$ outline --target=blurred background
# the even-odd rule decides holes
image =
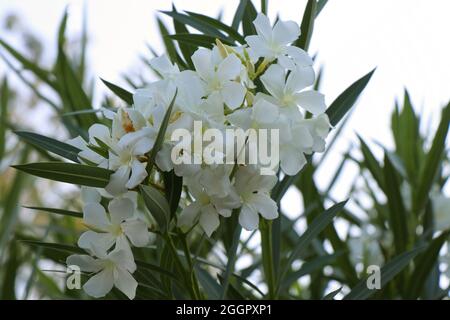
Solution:
[[[351,149],[359,144],[356,133],[361,136],[378,159],[382,158],[383,148],[392,149],[396,147],[391,128],[391,115],[397,102],[402,105],[405,99],[405,87],[409,93],[409,100],[416,114],[420,116],[420,130],[426,151],[430,143],[427,138],[432,136],[439,125],[441,109],[450,101],[450,44],[448,40],[450,2],[443,0],[396,0],[363,1],[359,0],[333,1],[328,2],[315,22],[314,32],[308,52],[315,57],[315,71],[321,70],[320,89],[329,104],[349,85],[376,67],[376,71],[360,98],[332,149],[314,173],[315,181],[319,189],[329,191],[328,201],[343,200],[352,192],[361,167],[356,161],[348,161],[343,165],[342,160],[352,154]],[[109,90],[100,82],[100,77],[130,90],[154,78],[153,74],[145,64],[145,60],[152,58],[148,46],[159,55],[165,52],[156,17],[171,27],[169,18],[158,11],[172,9],[171,1],[156,0],[148,1],[126,0],[109,1],[0,0],[0,38],[40,65],[50,69],[57,56],[58,25],[66,7],[69,15],[66,33],[68,50],[73,58],[80,56],[86,44],[85,69],[85,86],[92,94],[94,107],[99,107],[105,103],[105,93]],[[7,61],[0,59],[0,78],[7,77],[13,103],[8,110],[11,123],[18,124],[20,128],[64,139],[69,138],[51,106],[26,85],[13,69],[18,65],[13,61],[9,67]],[[56,207],[59,202],[76,206],[75,189],[68,186],[37,179],[35,194],[22,195],[21,203],[39,200]],[[177,10],[187,10],[222,19],[226,23],[230,23],[239,1],[175,1]],[[299,24],[307,1],[269,1],[268,14],[271,19],[294,20]],[[285,215],[293,219],[301,215],[305,208],[298,188],[291,187],[281,202]],[[0,190],[9,190],[12,175],[7,169],[11,163],[18,162],[21,154],[8,152],[1,163]],[[351,203],[350,207],[357,216],[365,216],[364,203],[372,203],[363,197],[362,204]],[[6,150],[13,150],[18,138],[13,135],[7,135]],[[344,222],[337,229],[344,238],[348,234],[348,223]],[[448,197],[450,189],[449,183],[443,183],[440,187],[443,197]],[[19,292],[26,296],[28,282],[24,280]],[[35,222],[35,216],[23,212],[23,219]],[[296,226],[300,231],[305,227],[305,221],[299,220]],[[29,279],[29,270],[25,271],[24,279]],[[443,167],[445,177],[449,165]],[[4,50],[0,50],[1,55],[9,56]],[[259,11],[259,1],[254,2]]]

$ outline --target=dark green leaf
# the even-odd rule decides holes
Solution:
[[[170,207],[171,215],[174,215],[178,207],[179,202],[181,195],[183,182],[183,178],[176,175],[173,170],[169,172],[163,172],[163,177],[165,188],[165,192],[168,203],[169,201]]]
[[[166,199],[163,194],[154,188],[150,186],[139,185],[139,187],[144,200],[144,202],[151,215],[154,217],[159,226],[161,230],[166,231],[170,217],[170,208],[168,203]]]
[[[342,93],[338,96],[326,111],[326,112],[329,117],[331,125],[335,126],[345,115],[348,111],[355,103],[361,93],[367,85],[375,70],[374,69],[358,80],[350,86]]]
[[[383,288],[412,261],[420,252],[424,250],[428,246],[422,246],[401,254],[397,256],[390,261],[381,268],[381,278],[380,280],[381,284],[381,288]],[[363,300],[369,298],[373,294],[377,292],[378,290],[369,289],[367,286],[367,277],[365,277],[352,289],[350,293],[346,295],[344,299],[349,300]]]
[[[414,198],[413,204],[414,212],[419,213],[422,211],[428,201],[429,193],[437,176],[441,166],[441,160],[444,154],[446,146],[446,141],[448,133],[450,120],[450,103],[442,110],[441,120],[433,141],[431,148],[427,154],[424,163],[421,167],[419,173],[418,188]]]
[[[309,44],[312,36],[314,25],[314,21],[316,16],[316,12],[317,0],[308,0],[303,16],[300,28],[301,32],[300,36],[294,45],[306,51],[308,50]]]
[[[407,246],[409,237],[408,233],[407,216],[406,210],[400,190],[400,183],[398,180],[398,174],[395,170],[391,162],[387,156],[385,156],[384,176],[385,184],[385,192],[388,199],[389,215],[390,228],[391,228],[394,238],[394,242],[397,254],[399,254],[405,251]]]
[[[78,154],[81,150],[73,146],[55,139],[41,135],[36,133],[23,131],[15,131],[15,134],[19,136],[23,140],[28,143],[34,146],[56,154],[62,156],[62,157],[75,162],[79,162],[78,158]]]
[[[39,207],[28,206],[24,206],[25,208],[35,210],[41,211],[58,214],[61,215],[74,217],[79,218],[83,218],[83,213],[81,212],[79,212],[67,210],[55,208]]]
[[[17,169],[36,176],[62,182],[70,183],[100,188],[104,188],[108,184],[110,176],[112,172],[109,170],[97,167],[79,164],[56,162],[44,162],[40,163],[34,163],[11,166]]]
[[[114,93],[121,99],[129,105],[131,106],[133,103],[133,94],[124,89],[120,87],[101,78],[100,78],[103,83]]]
[[[410,299],[415,299],[419,298],[424,287],[425,283],[434,266],[439,265],[439,253],[442,247],[449,237],[450,231],[445,231],[439,236],[432,240],[426,251],[422,254],[417,257],[414,270],[410,278],[409,287],[407,291],[407,297]]]

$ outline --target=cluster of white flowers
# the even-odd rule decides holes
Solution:
[[[295,175],[306,163],[305,154],[323,151],[330,126],[323,95],[310,89],[315,80],[312,60],[304,50],[290,44],[299,38],[300,30],[296,23],[278,21],[273,28],[265,15],[259,14],[254,22],[258,34],[246,37],[247,45],[236,47],[227,46],[218,41],[212,49],[200,48],[191,56],[195,70],[181,70],[164,55],[151,61],[151,67],[163,78],[135,92],[132,106],[104,114],[113,121],[111,127],[96,123],[89,129],[89,142],[78,137],[70,142],[82,150],[79,154],[79,161],[114,171],[105,190],[112,198],[108,206],[110,219],[98,200],[86,203],[84,210],[86,224],[93,229],[80,236],[79,245],[94,256],[73,256],[68,259],[68,264],[79,264],[86,272],[98,272],[85,285],[85,291],[94,296],[104,296],[114,285],[132,298],[137,285],[131,275],[136,268],[129,245],[145,246],[149,238],[146,225],[133,217],[133,202],[126,195],[146,179],[149,157],[165,115],[173,98],[175,98],[163,144],[155,159],[156,168],[161,171],[174,171],[176,175],[181,176],[188,191],[182,211],[177,220],[178,226],[186,230],[198,223],[209,237],[219,226],[221,217],[230,217],[235,211],[239,216],[239,224],[248,231],[258,228],[259,214],[266,219],[278,218],[277,204],[270,198],[270,193],[277,181],[277,175],[261,175],[257,165],[207,164],[204,151],[185,146],[176,152],[179,156],[195,158],[200,161],[189,164],[173,162],[173,150],[176,144],[171,138],[174,130],[182,128],[192,132],[195,121],[202,121],[203,129],[213,128],[223,131],[228,128],[255,129],[279,129],[279,146],[280,166],[285,175]]]

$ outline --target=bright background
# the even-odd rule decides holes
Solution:
[[[347,86],[375,67],[376,71],[360,100],[338,144],[317,176],[319,186],[326,185],[343,152],[355,139],[355,131],[369,142],[377,141],[388,146],[393,145],[389,129],[391,112],[396,98],[402,99],[404,87],[408,89],[417,112],[421,113],[434,131],[441,107],[450,99],[450,42],[448,41],[450,2],[445,0],[392,0],[329,0],[316,22],[310,49],[311,54],[317,54],[316,67],[323,65],[324,73],[321,91],[325,94],[327,103],[331,103]],[[73,37],[81,33],[83,9],[87,12],[89,36],[88,59],[91,74],[125,86],[120,74],[127,73],[134,75],[139,73],[139,53],[148,54],[145,44],[149,43],[162,54],[162,45],[155,19],[158,10],[171,10],[171,1],[105,0],[87,1],[79,0],[0,0],[0,22],[9,13],[17,13],[25,27],[37,35],[44,41],[45,61],[50,62],[54,59],[57,27],[65,7],[69,9],[68,33]],[[224,22],[230,22],[239,1],[200,0],[174,1],[178,10],[184,9],[216,17],[223,10]],[[284,20],[300,21],[306,1],[279,1],[269,1],[269,16],[273,22],[277,14]],[[348,166],[342,180],[332,192],[334,199],[342,199],[350,186],[352,175],[356,174],[355,168]],[[289,192],[283,203],[294,217],[301,209],[295,199],[298,195]],[[33,119],[38,119],[37,124],[45,122],[45,112],[38,110]],[[0,32],[8,41],[20,44],[20,39],[11,39],[7,33],[2,32],[2,25]],[[37,130],[45,132],[53,129],[39,124]],[[0,75],[8,71],[0,61]],[[97,93],[105,88],[96,81]],[[258,9],[260,1],[254,1]]]

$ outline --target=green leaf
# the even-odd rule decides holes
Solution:
[[[17,172],[12,181],[11,185],[7,191],[2,195],[2,207],[3,211],[0,217],[0,253],[3,254],[7,242],[10,236],[15,229],[15,225],[17,221],[18,213],[19,213],[18,206],[20,199],[21,192],[24,186],[25,178],[26,178],[24,174],[20,172]],[[25,162],[28,157],[29,151],[28,147],[22,151],[20,162]]]
[[[341,287],[337,289],[332,291],[324,296],[322,300],[334,300],[334,297],[342,291],[342,287]]]
[[[220,295],[222,291],[221,285],[205,270],[204,269],[199,267],[200,266],[195,266],[195,270],[198,276],[199,281],[200,283],[207,295],[207,298],[216,300],[219,299]]]
[[[176,91],[167,109],[160,127],[153,147],[149,154],[149,160],[147,168],[147,171],[150,172],[155,161],[156,156],[157,154],[160,150],[161,149],[164,142],[165,136],[170,119],[174,103],[177,95],[177,91]]]
[[[135,262],[138,268],[140,268],[148,270],[152,272],[156,272],[162,275],[167,276],[173,279],[178,280],[178,277],[174,274],[171,272],[156,265],[146,262],[138,260],[135,260]]]
[[[6,147],[6,131],[8,118],[8,107],[10,91],[9,90],[7,78],[5,77],[2,82],[0,89],[0,161],[2,160],[5,153]]]
[[[406,210],[400,190],[400,183],[398,180],[398,174],[395,170],[391,162],[386,155],[384,161],[385,162],[384,169],[385,192],[388,199],[389,215],[389,222],[394,238],[394,242],[397,254],[399,254],[405,251],[407,247],[409,235],[408,233],[407,216]]]
[[[243,19],[245,10],[247,6],[247,2],[250,0],[240,0],[233,19],[232,24],[232,28],[237,31],[242,20]]]
[[[81,212],[72,211],[68,210],[55,208],[41,207],[28,206],[24,206],[24,208],[41,211],[58,214],[61,215],[74,217],[79,218],[83,218],[83,213]]]
[[[442,110],[441,120],[433,140],[431,148],[427,154],[424,163],[421,167],[419,173],[418,186],[413,203],[413,211],[416,213],[420,213],[425,207],[428,200],[430,191],[434,183],[442,165],[441,161],[445,152],[446,145],[446,141],[448,133],[450,120],[450,103]]]
[[[168,35],[167,37],[171,39],[175,40],[179,43],[183,43],[188,46],[195,48],[199,47],[203,47],[211,49],[215,43],[216,40],[217,39],[211,36],[198,34],[181,33],[179,34]],[[227,45],[231,45],[232,44],[228,41],[224,40],[222,42]]]
[[[34,146],[53,153],[61,156],[66,159],[79,163],[78,154],[81,150],[71,145],[52,138],[41,135],[36,133],[23,131],[15,131],[14,133],[20,137],[24,141]]]
[[[317,1],[316,12],[316,17],[318,16],[325,6],[327,4],[328,0],[319,0]]]
[[[168,201],[170,205],[170,211],[172,216],[174,215],[178,207],[179,202],[181,195],[183,183],[183,178],[176,175],[173,170],[169,172],[163,172],[163,179],[165,187],[165,194]]]
[[[417,257],[414,270],[410,278],[409,287],[406,291],[408,299],[416,299],[420,296],[425,285],[426,281],[428,277],[431,273],[433,268],[439,263],[439,253],[442,247],[449,237],[450,231],[445,231],[439,236],[432,240],[426,251],[422,254]]]
[[[15,288],[17,276],[17,272],[20,265],[18,257],[18,252],[16,243],[13,240],[10,244],[8,252],[8,258],[3,266],[4,270],[3,275],[3,281],[0,282],[0,300],[16,300]],[[2,257],[7,255],[5,253]]]
[[[44,242],[40,241],[32,240],[28,240],[19,240],[19,242],[32,247],[42,248],[42,255],[59,263],[65,263],[65,259],[72,254],[88,254],[84,250],[76,246],[57,243]]]
[[[219,30],[223,29],[223,26],[228,27],[221,22],[212,18],[193,13],[189,13],[189,15],[184,14],[174,11],[163,11],[161,12],[171,17],[175,20],[185,25],[188,25],[209,36],[213,38],[217,38],[224,41],[233,42],[233,39],[225,35],[221,32]]]
[[[97,167],[79,164],[56,162],[43,162],[39,163],[33,163],[11,166],[24,172],[40,177],[52,180],[63,182],[88,186],[92,187],[103,188],[108,184],[110,175],[111,175],[112,171]]]
[[[368,146],[362,138],[358,135],[358,138],[360,142],[360,149],[363,155],[364,160],[364,164],[371,174],[381,189],[384,190],[385,183],[384,182],[384,176],[383,171],[378,161]]]
[[[242,21],[243,31],[245,36],[256,34],[256,30],[253,24],[253,22],[256,18],[257,17],[257,13],[256,9],[253,4],[250,0],[246,2],[246,5]]]
[[[300,36],[294,45],[306,51],[308,50],[309,44],[312,36],[314,25],[314,21],[316,16],[316,12],[317,0],[308,0],[303,16],[300,28],[301,32]]]
[[[192,69],[194,68],[191,57],[193,54],[195,50],[195,48],[182,42],[179,42],[178,44],[185,61],[187,62],[188,66]],[[182,23],[175,19],[173,19],[174,28],[176,33],[178,34],[182,34],[189,33],[188,29],[187,28],[184,23]],[[172,10],[173,12],[177,12],[173,4]]]
[[[226,24],[225,24],[218,20],[207,16],[192,12],[186,11],[186,12],[190,17],[191,18],[196,19],[205,23],[206,24],[208,24],[213,27],[223,31],[228,34],[231,39],[227,39],[228,41],[233,40],[237,41],[244,45],[245,41],[245,40],[243,36],[239,34],[236,30]]]
[[[334,218],[344,207],[347,201],[343,201],[334,205],[325,211],[315,219],[313,221],[307,228],[306,230],[299,239],[293,251],[290,255],[281,273],[281,280],[283,280],[294,260],[298,258],[301,253],[309,246],[313,239],[314,239],[331,223]]]
[[[232,243],[230,248],[228,252],[228,258],[225,272],[223,277],[223,281],[222,288],[220,295],[220,299],[225,299],[227,295],[227,291],[229,286],[229,280],[232,273],[233,275],[236,260],[237,248],[238,250],[239,241],[241,233],[241,225],[237,224],[234,231]]]
[[[327,255],[317,257],[311,261],[306,262],[297,270],[291,273],[287,274],[284,280],[281,284],[280,290],[283,291],[288,290],[290,286],[300,278],[306,275],[313,273],[314,271],[322,269],[336,260],[336,258],[343,253],[338,253]]]
[[[170,217],[170,207],[166,199],[163,194],[153,187],[149,186],[140,185],[139,187],[144,200],[144,202],[151,215],[154,217],[160,228],[163,231],[167,230]]]
[[[103,83],[114,93],[121,99],[129,105],[131,106],[133,103],[133,94],[126,90],[116,85],[101,78],[100,78]]]
[[[348,111],[355,103],[359,96],[366,86],[376,69],[374,69],[355,82],[350,86],[342,93],[338,96],[326,111],[326,112],[329,117],[331,125],[335,126],[345,115]]]
[[[58,51],[57,60],[55,68],[55,73],[57,80],[61,87],[59,88],[58,92],[62,100],[64,105],[72,111],[77,111],[92,107],[91,101],[83,89],[81,81],[73,69],[67,56],[64,51],[65,39],[65,32],[67,20],[67,12],[66,10],[60,24],[58,35]],[[95,114],[77,115],[78,122],[86,131],[90,126],[98,121],[98,120]]]
[[[0,38],[0,45],[14,57],[17,61],[21,63],[22,67],[27,70],[29,70],[34,73],[34,75],[43,81],[47,84],[56,89],[56,85],[51,76],[50,72],[41,68],[37,65],[22,55],[15,49]]]
[[[167,37],[169,35],[169,31],[165,25],[161,20],[161,19],[157,18],[157,21],[160,32],[165,48],[165,50],[172,61],[176,62],[181,66],[186,69],[186,64],[179,55],[174,43],[171,39]]]
[[[416,248],[410,251],[405,252],[397,256],[390,261],[381,268],[380,283],[381,281],[381,288],[383,288],[398,274],[421,252],[428,246],[424,245]],[[352,289],[350,293],[345,296],[344,299],[349,300],[363,300],[368,298],[379,290],[372,290],[367,287],[367,277],[365,277]]]
[[[269,0],[261,0],[261,12],[266,15],[267,15],[268,1]]]

